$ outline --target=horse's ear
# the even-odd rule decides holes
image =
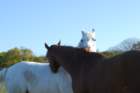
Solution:
[[[50,48],[46,42],[45,44],[45,48],[48,49]]]
[[[82,30],[81,32],[83,37],[85,34],[85,32]]]
[[[92,32],[95,32],[95,29],[93,27]]]
[[[60,46],[61,44],[61,40],[60,40],[57,45]]]

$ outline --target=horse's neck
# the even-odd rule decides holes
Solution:
[[[93,41],[88,44],[90,45],[85,44],[84,44],[80,42],[78,45],[79,48],[83,48],[87,50],[89,52],[96,52],[96,42],[93,42]],[[86,47],[84,46],[86,45]]]
[[[94,47],[86,47],[88,48],[83,48],[85,51],[90,52],[96,52],[96,48]]]
[[[96,52],[96,42],[91,40],[88,41],[88,46],[86,46],[90,49],[89,52]]]
[[[91,48],[90,46],[89,52],[96,52],[96,46],[92,46]]]
[[[65,58],[59,61],[62,63],[60,63],[65,70],[69,73],[70,73],[70,74],[74,72],[72,71],[77,71],[78,67],[77,69],[78,66],[76,65],[79,65],[77,61],[76,63],[76,59],[78,59],[73,56],[72,56],[68,58],[63,57]]]
[[[74,66],[76,65],[74,64],[73,63],[69,61],[65,61],[66,63],[65,65],[65,63],[61,66],[65,67],[63,68],[67,70],[65,71],[68,71],[70,74],[71,72],[72,71]],[[68,62],[68,63],[67,64],[67,62]]]

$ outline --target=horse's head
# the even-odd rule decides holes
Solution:
[[[61,42],[59,40],[59,43],[55,45],[53,45],[49,47],[47,44],[48,43],[45,43],[45,47],[48,51],[46,55],[47,58],[50,64],[50,66],[51,70],[55,73],[59,71],[58,70],[60,66],[60,65],[57,61],[55,55],[54,57],[55,52],[54,48],[55,48],[59,47]]]
[[[61,64],[61,67],[62,65],[65,70],[66,68],[69,73],[70,68],[74,67],[71,65],[75,64],[78,64],[79,60],[78,63],[76,59],[78,59],[82,56],[81,52],[85,52],[86,51],[80,48],[69,46],[60,46],[60,43],[56,45],[54,45],[48,46],[45,42],[45,46],[48,51],[47,52],[46,56],[48,60],[48,61],[50,64],[51,70],[56,73],[58,70]]]
[[[79,43],[79,47],[82,48],[86,49],[88,52],[96,52],[96,42],[95,35],[95,31],[94,30],[90,32],[85,33],[87,32],[81,31],[82,35],[82,37]]]

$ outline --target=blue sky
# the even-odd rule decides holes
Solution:
[[[57,41],[61,40],[63,45],[67,45],[76,46],[80,40],[81,36],[81,30],[90,31],[94,27],[96,32],[97,45],[97,49],[103,51],[111,47],[116,45],[125,39],[133,37],[140,38],[140,0],[0,0],[0,51],[6,51],[14,47],[23,47],[31,49],[36,55],[45,55],[46,51],[44,47],[44,42],[47,41],[50,45],[57,42]]]

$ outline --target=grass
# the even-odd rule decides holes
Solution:
[[[5,84],[0,82],[0,93],[7,93],[6,90]]]

